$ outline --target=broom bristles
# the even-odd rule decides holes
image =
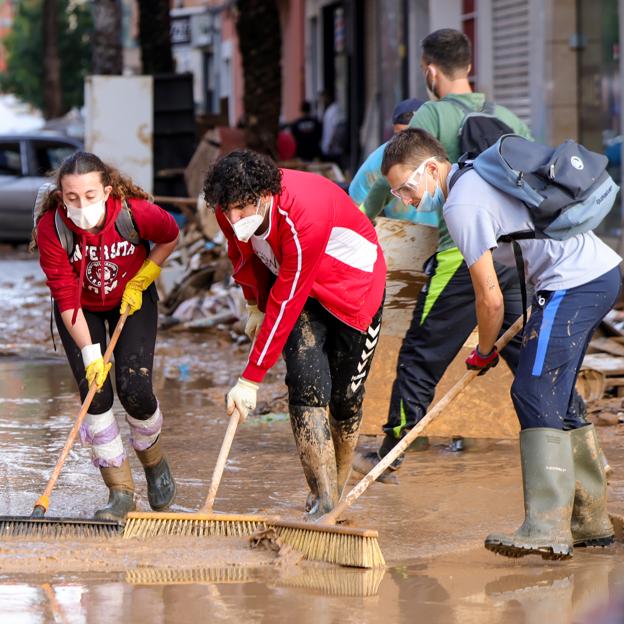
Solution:
[[[210,537],[218,536],[233,537],[251,536],[258,528],[264,527],[270,518],[261,516],[247,515],[212,514],[139,513],[134,512],[127,515],[123,536],[124,539],[144,539],[162,536],[177,536]]]
[[[21,538],[33,538],[37,539],[46,538],[63,539],[86,538],[111,538],[120,536],[123,530],[123,524],[115,521],[97,520],[87,520],[64,518],[42,518],[0,517],[0,538],[8,538],[12,537]]]
[[[288,522],[275,517],[254,515],[155,513],[132,512],[127,516],[123,535],[123,539],[145,539],[163,536],[177,536],[210,537],[217,536],[234,537],[251,536],[259,529],[274,528],[280,540],[302,554],[306,559],[354,567],[368,568],[385,567],[385,561],[378,542],[378,532],[355,528],[308,523]]]
[[[385,567],[385,561],[378,540],[376,531],[319,525],[306,526],[298,523],[271,523],[281,541],[300,553],[308,560],[324,562],[353,567],[370,568]]]

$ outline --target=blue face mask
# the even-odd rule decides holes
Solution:
[[[436,189],[434,192],[433,196],[426,190],[416,208],[417,212],[437,212],[441,214],[443,206],[445,202],[445,197],[439,184],[436,184]]]

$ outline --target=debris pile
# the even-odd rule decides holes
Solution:
[[[177,331],[226,327],[235,341],[245,341],[244,333],[245,301],[241,290],[231,278],[231,265],[227,256],[224,236],[217,226],[215,217],[209,210],[203,200],[198,200],[195,206],[189,207],[196,202],[185,198],[154,198],[161,205],[172,205],[181,209],[186,221],[181,231],[178,246],[163,268],[157,284],[164,316],[160,327]]]

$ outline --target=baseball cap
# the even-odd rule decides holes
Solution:
[[[395,107],[392,114],[392,124],[408,124],[411,118],[411,115],[424,103],[421,99],[411,98],[399,102]]]

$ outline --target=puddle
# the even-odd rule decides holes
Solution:
[[[482,549],[483,537],[493,530],[513,530],[523,519],[517,445],[505,441],[473,444],[465,453],[451,453],[435,441],[428,450],[409,453],[400,474],[400,486],[373,484],[347,515],[359,526],[378,529],[387,570],[355,570],[318,565],[278,566],[272,554],[248,550],[246,540],[165,539],[142,542],[78,540],[57,542],[8,539],[0,540],[0,623],[161,623],[194,621],[332,623],[413,622],[498,624],[509,623],[620,622],[599,619],[596,610],[624,596],[624,549],[621,545],[607,550],[577,551],[572,562],[549,563],[533,557],[515,561],[495,556]],[[0,515],[28,516],[41,492],[78,410],[75,386],[64,359],[50,354],[45,288],[37,280],[36,261],[0,261],[0,332],[11,356],[0,359]],[[248,347],[232,345],[227,336],[160,332],[156,358],[155,387],[165,419],[162,439],[179,488],[173,511],[188,512],[201,508],[225,428],[224,393],[240,372]],[[289,425],[280,405],[266,415],[250,419],[238,429],[215,506],[219,511],[276,514],[300,518],[307,492]],[[107,492],[85,449],[78,442],[70,455],[51,499],[49,515],[87,518],[106,501]],[[615,474],[610,489],[612,500],[624,499],[624,455],[620,427],[600,429]],[[279,365],[261,388],[259,401],[284,395]],[[147,510],[145,483],[141,467],[130,452],[140,510]],[[128,430],[120,404],[114,408],[128,450]],[[21,311],[17,304],[28,290],[38,305]]]

